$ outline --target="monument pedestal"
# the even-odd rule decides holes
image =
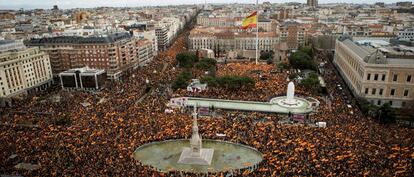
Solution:
[[[206,165],[211,165],[212,157],[213,159],[214,149],[204,148],[203,147],[200,151],[200,156],[193,156],[192,153],[192,149],[188,147],[184,147],[179,159],[178,163],[187,164]]]

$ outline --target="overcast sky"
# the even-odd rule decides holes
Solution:
[[[0,0],[0,9],[15,9],[24,8],[28,9],[37,8],[45,8],[49,9],[55,4],[59,6],[59,8],[75,8],[77,7],[84,8],[102,6],[118,6],[126,7],[124,6],[134,7],[139,6],[172,5],[185,4],[204,3],[204,0]],[[406,0],[319,0],[319,3],[332,3],[336,2],[359,3],[370,3],[381,2],[393,3],[399,1],[408,1]],[[255,3],[255,0],[207,0],[207,3],[230,3],[234,2],[243,3]],[[273,3],[290,2],[298,2],[305,3],[307,0],[258,0],[261,2],[269,1]]]

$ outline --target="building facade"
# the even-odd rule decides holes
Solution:
[[[26,49],[3,52],[0,52],[0,88],[1,86],[0,95],[1,98],[8,98],[19,95],[24,94],[30,93],[34,91],[46,89],[52,82],[52,72],[49,57],[47,53],[43,52],[36,48],[26,48]]]
[[[155,33],[157,38],[158,46],[158,50],[162,51],[166,50],[166,49],[169,45],[168,33],[168,29],[164,26],[160,26],[155,29]]]
[[[26,48],[22,41],[6,40],[0,40],[0,52],[4,52],[12,50],[22,50]]]
[[[318,0],[307,0],[307,5],[313,7],[317,7],[318,5]]]
[[[210,34],[206,33],[199,33],[195,32],[189,35],[189,41],[190,49],[196,50],[201,49],[210,49],[217,52],[217,50],[224,52],[235,50],[256,50],[256,33],[249,33],[243,32],[245,33],[230,32],[214,33]],[[273,46],[279,42],[277,34],[273,32],[259,32],[259,51],[269,51],[273,50]]]
[[[296,22],[290,21],[280,24],[279,28],[280,40],[282,42],[286,42],[289,50],[295,50],[301,47],[306,45],[307,41],[307,35],[305,27],[301,24]]]
[[[128,33],[117,33],[111,35],[96,37],[70,37],[66,36],[62,37],[35,39],[30,40],[28,44],[30,46],[38,46],[41,50],[46,52],[49,54],[51,62],[53,74],[56,75],[64,71],[74,68],[81,68],[87,66],[94,69],[101,69],[105,70],[109,79],[118,79],[125,71],[136,68],[139,66],[152,60],[153,57],[152,42],[143,42],[149,40],[134,38]],[[142,52],[146,52],[145,56]]]
[[[400,40],[414,40],[414,28],[409,28],[405,29],[401,31],[399,31],[397,35]]]
[[[61,82],[62,89],[71,90],[88,90],[93,91],[101,89],[104,85],[106,81],[106,74],[104,70],[94,69],[92,69],[85,67],[82,68],[70,69],[59,74],[60,84]]]
[[[361,97],[365,98],[373,104],[380,106],[385,103],[389,103],[393,107],[399,108],[405,106],[409,101],[414,99],[414,55],[413,51],[403,54],[391,50],[396,47],[383,45],[380,47],[377,46],[381,44],[359,44],[346,37],[341,37],[336,41],[335,56],[333,62],[346,82],[348,86],[356,97]]]

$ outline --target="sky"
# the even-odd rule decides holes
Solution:
[[[204,3],[204,0],[0,0],[0,9],[21,9],[19,8],[31,9],[38,8],[51,9],[53,5],[57,5],[61,8],[67,9],[68,8],[85,8],[105,6],[122,7],[128,6],[129,7],[144,6],[167,5],[193,4],[198,3]],[[319,4],[326,3],[339,3],[343,2],[350,3],[372,3],[379,2],[394,3],[398,1],[411,1],[409,0],[319,0]],[[241,3],[255,3],[255,0],[205,0],[209,3],[232,3],[236,2]],[[292,2],[297,2],[306,3],[306,0],[259,0],[259,3],[269,1],[273,3]]]

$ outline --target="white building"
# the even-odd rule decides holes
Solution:
[[[28,49],[0,52],[0,98],[3,98],[1,104],[3,106],[5,105],[5,101],[8,98],[19,95],[28,93],[39,90],[46,89],[52,82],[52,74],[49,57],[46,53],[42,52],[36,48],[26,48]]]
[[[399,31],[397,35],[399,39],[404,40],[414,40],[414,28],[407,28],[407,29],[400,31]]]
[[[393,107],[397,107],[397,108],[405,106],[408,102],[414,98],[414,49],[409,49],[404,53],[401,49],[395,50],[399,46],[392,46],[386,42],[381,42],[377,40],[366,40],[361,42],[355,42],[348,37],[342,36],[336,41],[335,56],[333,62],[339,70],[341,75],[352,92],[357,97],[363,97],[372,103],[379,106],[385,103],[389,103]]]

